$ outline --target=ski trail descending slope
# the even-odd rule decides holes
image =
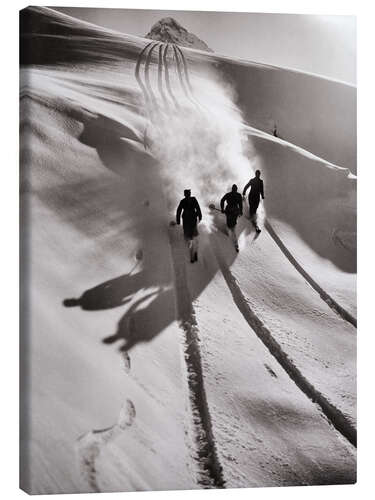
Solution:
[[[203,246],[199,263],[187,267],[189,271],[187,277],[190,291],[199,290],[208,273],[214,276],[209,284],[200,294],[193,304],[196,317],[200,330],[202,364],[204,369],[204,380],[216,446],[227,487],[248,487],[351,483],[355,481],[355,449],[327,420],[318,407],[298,388],[257,336],[236,306],[222,274],[218,270],[218,264],[210,245]]]
[[[273,228],[269,221],[266,221],[265,226],[272,238],[286,257],[295,268],[306,280],[312,287],[320,296],[325,303],[343,319],[347,321],[355,327],[357,327],[357,320],[347,311],[331,297],[328,293],[324,291],[316,281],[312,278],[298,262],[284,244]]]
[[[332,421],[354,445],[356,438],[355,423],[356,419],[355,398],[356,381],[355,376],[355,354],[356,330],[349,324],[340,318],[321,300],[289,262],[277,249],[276,245],[267,233],[262,233],[261,237],[241,251],[230,271],[223,254],[218,255],[221,260],[221,267],[227,277],[228,285],[241,307],[246,306],[244,314],[251,312],[249,319],[258,328],[258,332],[269,345],[270,350],[280,353],[286,369],[295,371],[295,381],[303,382],[312,399],[319,397],[321,406]],[[233,251],[226,240],[217,234],[221,250]]]
[[[133,404],[131,400],[127,400],[122,408],[117,422],[112,426],[106,429],[96,430],[91,431],[78,439],[77,445],[80,458],[82,473],[91,488],[95,492],[101,492],[97,479],[96,460],[105,445],[112,439],[113,439],[127,428],[131,426],[136,415],[136,412]]]
[[[357,274],[344,272],[338,268],[332,263],[316,254],[312,248],[303,240],[300,237],[297,231],[293,229],[290,225],[277,218],[268,219],[278,238],[297,262],[302,266],[304,270],[332,300],[338,304],[345,316],[348,315],[348,319],[352,319],[351,323],[356,327],[357,321],[357,305],[356,290]]]
[[[356,445],[356,430],[350,421],[336,408],[308,381],[276,340],[270,331],[253,311],[241,290],[235,278],[230,271],[220,253],[218,245],[214,243],[215,252],[224,278],[232,294],[233,299],[238,308],[250,326],[295,383],[313,402],[317,402],[326,416],[341,434],[348,439],[351,444]]]
[[[211,419],[205,391],[201,358],[199,332],[194,310],[187,283],[185,264],[185,258],[186,248],[180,235],[176,232],[176,228],[170,228],[169,232],[175,279],[176,303],[177,313],[183,335],[183,346],[187,372],[187,379],[189,398],[193,420],[192,438],[195,442],[195,457],[198,468],[198,483],[203,487],[223,488],[225,484],[222,474],[222,468],[218,459],[212,429]]]

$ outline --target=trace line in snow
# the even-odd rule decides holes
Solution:
[[[235,278],[226,264],[221,254],[219,245],[214,234],[213,239],[213,247],[218,263],[219,267],[233,298],[235,304],[251,328],[290,377],[312,402],[318,404],[324,414],[332,424],[352,445],[356,447],[356,429],[346,416],[337,408],[307,380],[275,339],[272,334],[251,308]]]
[[[117,422],[109,428],[91,431],[78,438],[77,443],[78,453],[81,465],[81,470],[82,474],[88,483],[91,489],[95,492],[100,492],[97,476],[96,461],[102,450],[107,443],[116,436],[132,425],[136,415],[135,407],[132,401],[127,399],[120,412]]]
[[[172,91],[169,75],[169,67],[167,57],[169,48],[169,44],[166,44],[164,51],[163,58],[164,65],[165,71],[165,79],[167,90],[174,103],[176,108],[179,109],[180,107]]]
[[[180,83],[182,89],[184,94],[185,94],[186,98],[190,98],[189,97],[185,84],[184,80],[183,75],[180,64],[179,56],[175,45],[173,44],[172,46],[174,54],[174,57],[176,62],[177,72]]]
[[[147,54],[146,56],[145,69],[145,83],[149,93],[151,97],[151,104],[155,106],[156,108],[158,107],[157,100],[154,93],[153,92],[152,87],[150,81],[149,69],[151,61],[152,61],[152,53],[154,49],[158,47],[159,43],[155,43],[150,49]]]
[[[174,44],[159,42],[150,42],[143,48],[138,57],[135,69],[135,76],[144,96],[145,100],[147,106],[151,106],[158,107],[157,99],[153,91],[150,79],[150,66],[152,62],[152,54],[155,49],[158,49],[158,77],[157,82],[159,93],[168,111],[169,109],[169,103],[163,88],[163,79],[162,75],[164,67],[166,89],[176,108],[180,107],[176,98],[173,93],[171,85],[169,72],[168,53],[171,44],[172,54],[172,58],[175,64],[177,75],[183,92],[186,97],[195,107],[199,104],[195,101],[191,84],[189,77],[187,63],[184,55],[180,48]],[[140,75],[140,70],[143,59],[145,63],[144,70],[144,83]]]
[[[173,45],[173,48],[176,62],[177,70],[181,86],[186,97],[194,106],[199,108],[199,105],[194,98],[188,75],[188,70],[186,61],[182,52],[177,45]],[[181,67],[180,57],[181,57],[183,65],[184,71]],[[187,90],[190,89],[190,92]]]
[[[163,86],[163,54],[165,47],[164,43],[159,45],[158,66],[158,84],[159,92],[165,105],[167,110],[169,111],[170,107],[169,103],[164,91]]]
[[[178,45],[177,47],[176,45],[176,50],[180,53],[184,69],[187,86],[193,98],[194,96],[193,91],[189,76],[188,72],[188,68],[185,56],[184,56],[183,52]]]
[[[141,79],[140,74],[140,68],[143,56],[147,50],[153,43],[154,42],[150,42],[143,48],[138,57],[135,69],[135,76],[138,83],[141,89],[145,99],[145,101],[148,105],[149,101],[149,98],[147,90]]]
[[[184,243],[174,229],[170,227],[169,235],[174,274],[177,316],[183,336],[183,347],[187,373],[187,382],[189,398],[189,404],[192,414],[193,426],[191,430],[195,448],[194,458],[199,468],[197,481],[200,486],[207,488],[224,488],[225,484],[221,465],[218,459],[204,384],[204,380],[199,342],[199,332],[194,309],[188,287],[185,265],[185,255],[186,251]]]
[[[276,233],[269,221],[265,221],[265,226],[269,234],[289,261],[319,295],[324,302],[337,314],[343,319],[351,324],[356,328],[357,326],[357,319],[353,316],[341,306],[326,292],[318,284],[304,269],[293,256]]]

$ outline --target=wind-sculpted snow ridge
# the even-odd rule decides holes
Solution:
[[[218,488],[225,487],[222,469],[218,458],[204,384],[204,377],[201,358],[200,347],[199,331],[187,283],[185,264],[186,249],[180,236],[176,234],[175,230],[171,229],[169,233],[175,278],[176,302],[177,315],[182,333],[183,354],[186,365],[186,374],[188,389],[190,410],[192,418],[191,438],[193,442],[193,456],[197,465],[197,483],[201,486],[207,488],[211,487]]]
[[[345,83],[301,72],[244,61],[231,60],[219,57],[218,62],[224,77],[235,86],[237,94],[237,103],[241,110],[247,124],[271,134],[275,135],[307,150],[328,162],[347,168],[355,174],[356,170],[356,87]]]
[[[297,385],[312,401],[317,403],[323,412],[329,420],[342,435],[354,446],[356,446],[357,438],[356,428],[353,425],[342,412],[328,401],[326,397],[315,388],[304,376],[275,339],[271,332],[263,323],[252,310],[230,270],[226,264],[221,254],[218,242],[214,240],[214,248],[220,269],[231,292],[235,303],[242,314],[250,326],[283,368]]]

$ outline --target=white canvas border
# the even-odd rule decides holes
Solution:
[[[372,424],[374,407],[372,393],[374,338],[372,319],[372,282],[374,278],[372,233],[374,170],[373,150],[374,136],[374,71],[372,67],[374,58],[374,8],[367,2],[347,2],[328,0],[319,0],[302,2],[287,0],[282,2],[268,0],[248,2],[242,0],[190,1],[183,0],[178,3],[168,0],[147,0],[123,2],[113,0],[105,2],[105,7],[238,11],[327,14],[345,14],[358,16],[358,55],[359,67],[358,82],[359,126],[358,130],[359,162],[359,236],[358,240],[359,262],[358,296],[359,300],[359,361],[358,365],[359,383],[359,466],[358,483],[354,486],[344,486],[247,489],[243,490],[134,493],[127,493],[125,498],[184,499],[222,498],[228,500],[247,498],[268,499],[276,497],[280,500],[298,498],[302,495],[307,499],[316,497],[327,498],[337,495],[343,500],[354,497],[365,498],[374,487],[372,483],[372,470],[374,443]],[[1,492],[4,498],[18,498],[26,494],[18,490],[18,165],[18,10],[29,4],[17,0],[3,7],[2,26],[2,98],[3,107],[2,134],[1,221],[2,237],[1,250],[2,274],[1,287],[2,333],[1,422],[2,436],[1,457],[2,485]],[[103,1],[71,1],[57,1],[58,6],[104,7]],[[102,500],[120,498],[123,493],[101,494]],[[82,498],[92,498],[86,495]]]

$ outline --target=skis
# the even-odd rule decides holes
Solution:
[[[256,231],[257,234],[258,232],[258,235],[261,231],[261,230],[255,221],[254,221],[250,219]]]

